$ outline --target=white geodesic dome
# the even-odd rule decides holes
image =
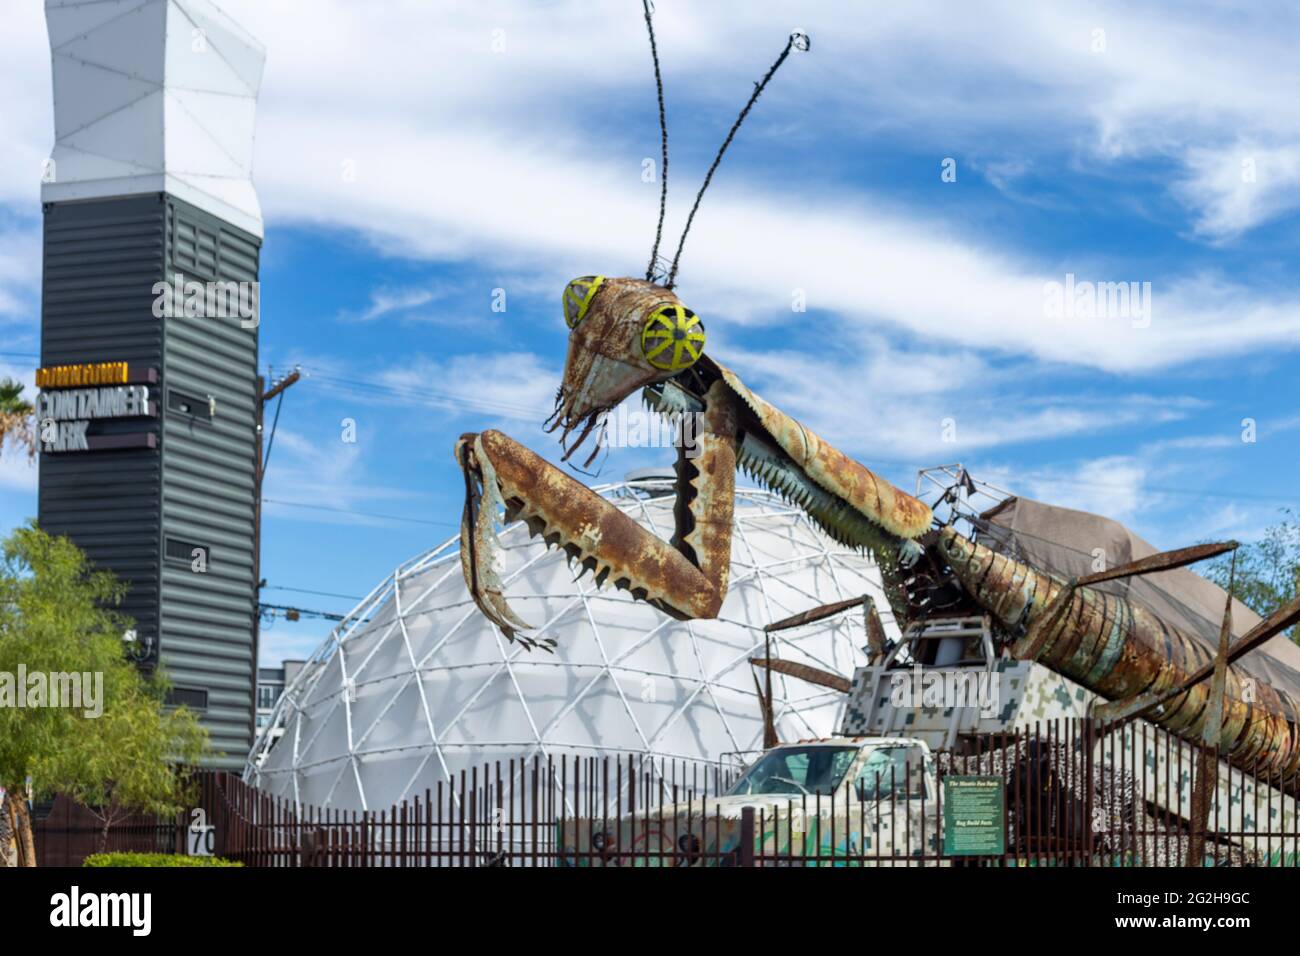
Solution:
[[[876,599],[889,633],[897,635],[871,559],[830,540],[797,509],[767,491],[741,488],[737,491],[730,590],[717,620],[680,622],[610,586],[598,591],[587,574],[576,581],[563,553],[547,549],[518,522],[503,530],[506,593],[520,617],[539,628],[531,635],[556,639],[554,655],[513,645],[477,611],[464,584],[455,538],[401,566],[339,625],[288,687],[249,756],[245,777],[261,788],[305,804],[350,809],[385,808],[485,762],[518,758],[636,754],[712,762],[762,746],[762,720],[749,658],[764,655],[764,625],[813,607],[866,593]],[[860,610],[772,635],[772,654],[849,676],[865,660],[863,616]],[[775,673],[772,682],[778,732],[782,740],[830,735],[836,725],[843,694]],[[673,499],[661,481],[627,481],[596,490],[665,540],[671,536]]]

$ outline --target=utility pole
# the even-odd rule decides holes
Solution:
[[[264,409],[267,402],[278,396],[300,379],[300,370],[296,367],[291,373],[272,385],[270,389],[263,391],[266,382],[262,376],[257,377],[256,440],[254,444],[254,470],[255,492],[253,540],[254,603],[253,607],[252,648],[254,678],[251,689],[250,730],[255,741],[257,733],[257,673],[259,668],[261,603],[260,593],[263,582],[260,573],[260,549],[261,543],[262,489],[266,460],[263,455]]]

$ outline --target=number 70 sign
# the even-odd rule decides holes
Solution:
[[[204,809],[197,808],[192,811],[191,823],[187,831],[187,854],[191,856],[212,856],[215,848],[215,828],[206,822],[206,815]]]

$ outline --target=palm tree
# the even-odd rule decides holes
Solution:
[[[7,439],[18,445],[25,445],[29,459],[35,456],[37,449],[34,428],[34,406],[22,397],[24,386],[20,383],[8,378],[0,379],[0,454]]]

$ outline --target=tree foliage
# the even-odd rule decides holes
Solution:
[[[35,456],[37,445],[33,424],[34,408],[22,395],[25,386],[9,378],[0,379],[0,453],[2,453],[7,439],[16,445],[25,446],[29,460]]]
[[[29,780],[37,796],[63,792],[92,808],[107,825],[129,811],[172,813],[181,810],[185,798],[184,781],[175,771],[176,764],[193,765],[207,752],[207,736],[191,712],[164,704],[166,683],[161,674],[146,678],[126,656],[123,636],[132,622],[112,608],[119,604],[125,589],[110,572],[94,569],[83,554],[68,538],[48,536],[33,523],[15,530],[4,543],[0,575],[0,675],[79,674],[100,688],[97,701],[83,697],[82,706],[0,707],[0,785],[21,794]]]
[[[1267,615],[1295,597],[1300,576],[1300,521],[1292,509],[1283,509],[1284,519],[1270,527],[1259,541],[1242,545],[1237,552],[1235,575],[1233,579],[1232,594],[1261,616]],[[1205,565],[1205,576],[1223,588],[1228,590],[1232,561],[1231,555],[1224,555]],[[1300,629],[1294,627],[1287,633],[1293,641],[1300,639]]]

